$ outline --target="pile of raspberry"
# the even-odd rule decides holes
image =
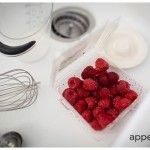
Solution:
[[[68,79],[68,88],[64,90],[62,94],[63,96],[74,108],[90,125],[94,130],[98,131],[103,129],[109,124],[115,120],[119,114],[129,106],[133,101],[137,99],[138,95],[136,92],[131,89],[130,90],[130,85],[127,81],[123,80],[119,80],[119,75],[115,72],[108,72],[109,66],[109,65],[104,59],[100,58],[98,58],[95,63],[95,68],[91,66],[87,66],[83,71],[81,74],[82,79],[81,79],[77,77],[72,77]]]

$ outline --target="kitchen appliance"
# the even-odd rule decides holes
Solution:
[[[51,24],[50,26],[51,20],[51,16],[53,5],[52,3],[12,3],[6,4],[8,3],[1,3],[0,6],[0,16],[1,20],[0,27],[0,52],[5,55],[15,57],[22,61],[27,62],[31,62],[39,59],[45,55],[49,49],[49,45],[50,41],[49,42]]]

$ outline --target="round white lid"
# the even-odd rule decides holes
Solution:
[[[130,68],[138,65],[144,61],[147,55],[148,51],[147,43],[146,42],[142,36],[136,31],[135,31],[131,29],[124,28],[120,29],[117,29],[107,43],[105,47],[105,53],[118,67],[123,68]]]

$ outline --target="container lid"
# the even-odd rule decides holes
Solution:
[[[103,47],[109,38],[117,28],[119,19],[117,18],[115,21],[111,22],[106,22],[103,27],[99,29],[95,32],[83,40],[81,40],[78,44],[73,47],[72,47],[67,51],[63,53],[58,53],[58,55],[56,55],[56,57],[53,62],[53,66],[51,74],[51,82],[52,86],[57,86],[57,83],[54,81],[58,81],[60,77],[64,75],[68,72],[65,70],[73,64],[78,63],[78,61],[83,59],[85,58],[86,60],[88,56],[90,56],[95,53],[103,53],[102,48],[103,50]]]
[[[107,22],[100,30],[95,32],[94,34],[89,36],[87,39],[83,40],[74,47],[70,49],[63,54],[61,54],[55,59],[53,69],[55,73],[54,74],[52,70],[52,76],[51,80],[53,84],[55,78],[57,82],[61,76],[63,76],[68,73],[67,68],[73,64],[71,63],[76,63],[80,59],[85,60],[83,59],[87,59],[86,55],[91,55],[95,53],[96,53],[98,57],[98,54],[102,55],[107,59],[111,60],[112,66],[116,66],[119,68],[130,68],[135,66],[141,63],[146,57],[148,50],[147,45],[144,39],[139,33],[135,31],[130,29],[120,28],[119,23],[120,25],[120,18],[119,18],[112,22]]]
[[[114,63],[120,68],[129,68],[134,67],[138,65],[144,61],[148,53],[148,49],[147,44],[143,37],[136,31],[132,29],[128,28],[118,28],[113,34],[105,46],[105,55],[113,60]]]

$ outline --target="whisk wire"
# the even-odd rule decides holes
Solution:
[[[38,84],[41,82],[36,82],[30,73],[22,69],[13,69],[15,70],[11,70],[2,74],[0,74],[0,112],[3,111],[7,111],[19,109],[23,108],[28,107],[34,103],[37,98],[38,94]]]

